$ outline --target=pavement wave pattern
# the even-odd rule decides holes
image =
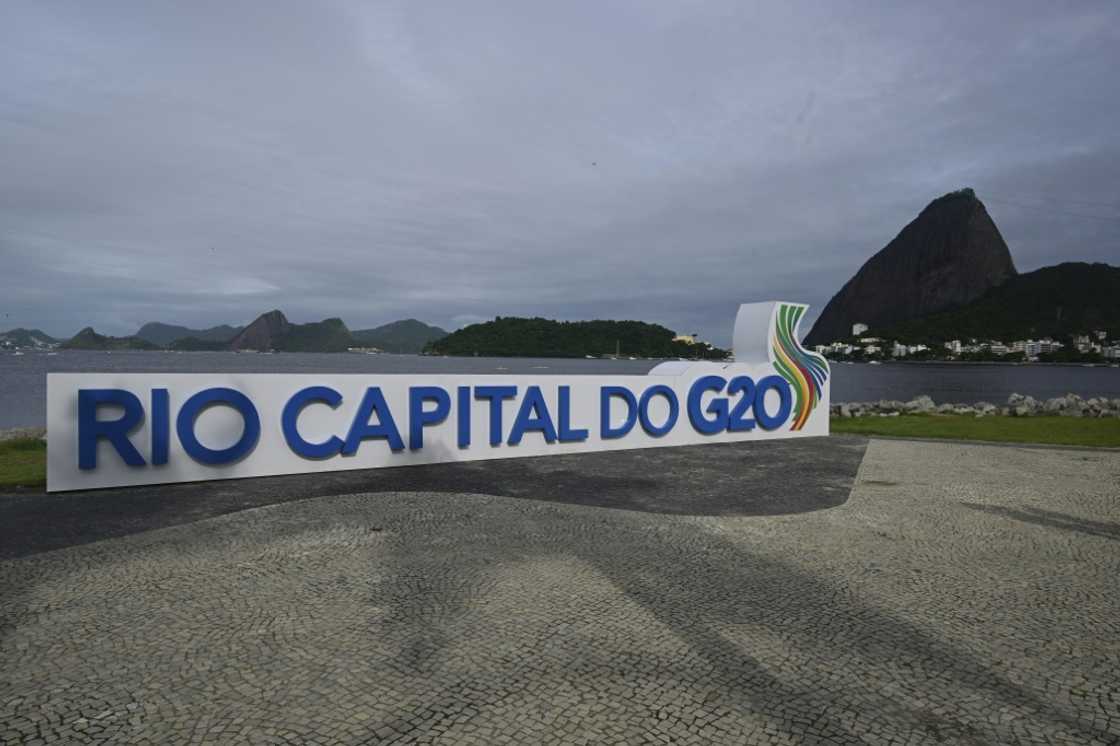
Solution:
[[[7,743],[303,743],[628,744],[633,743],[1120,744],[1120,457],[1113,453],[872,440],[849,501],[839,507],[796,515],[760,517],[671,515],[472,494],[398,493],[322,497],[252,509],[225,516],[0,562],[0,741]]]

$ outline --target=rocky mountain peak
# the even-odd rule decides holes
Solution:
[[[868,260],[828,303],[806,339],[807,345],[822,344],[850,336],[854,323],[868,324],[871,331],[925,315],[960,307],[1017,274],[1009,249],[983,204],[971,189],[966,188],[945,195],[933,201],[884,248]]]
[[[233,338],[230,343],[231,348],[235,350],[270,350],[278,347],[281,339],[290,332],[292,326],[281,311],[275,309],[261,315]]]

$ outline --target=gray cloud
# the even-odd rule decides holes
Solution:
[[[150,319],[201,325],[244,322],[275,306],[299,322],[337,314],[357,328],[411,315],[450,327],[499,314],[646,319],[726,343],[737,303],[780,296],[821,306],[864,260],[893,237],[930,199],[959,186],[974,186],[1001,227],[1021,270],[1072,259],[1116,261],[1120,228],[1120,168],[1115,71],[1120,65],[1120,10],[1112,4],[948,4],[906,9],[895,4],[593,3],[152,3],[66,3],[9,1],[0,30],[0,256],[4,284],[0,326],[39,326],[62,336],[89,322],[106,333],[126,334]]]

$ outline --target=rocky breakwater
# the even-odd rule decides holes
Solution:
[[[905,414],[941,415],[1002,416],[1028,417],[1032,416],[1109,417],[1120,418],[1120,399],[1097,397],[1086,399],[1074,394],[1042,400],[1029,396],[1013,393],[1002,406],[988,402],[978,402],[973,404],[951,403],[936,404],[931,397],[924,395],[905,402],[894,400],[882,400],[875,402],[848,402],[831,404],[831,414],[836,417],[894,416]]]
[[[46,428],[15,428],[11,429],[0,429],[0,442],[11,440],[36,439],[45,439],[46,435]]]

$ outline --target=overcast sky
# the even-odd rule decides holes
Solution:
[[[400,2],[62,2],[4,0],[0,40],[0,329],[25,325],[66,337],[89,323],[103,333],[129,334],[151,319],[198,327],[247,321],[276,306],[298,323],[338,315],[356,329],[410,316],[451,328],[498,315],[643,319],[727,344],[738,303],[777,298],[810,302],[813,317],[850,275],[934,197],[972,185],[997,222],[1021,272],[1066,260],[1120,261],[1120,4],[785,2]]]

